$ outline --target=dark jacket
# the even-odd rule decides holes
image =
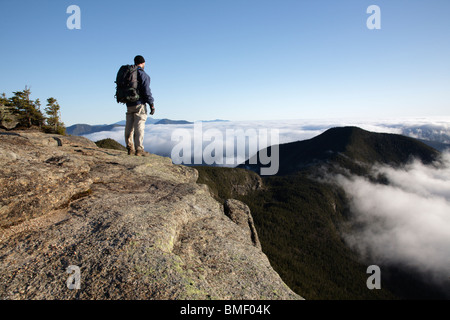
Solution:
[[[138,91],[140,98],[137,102],[131,103],[127,103],[127,106],[135,106],[141,104],[147,104],[151,105],[154,103],[154,99],[151,92],[150,85],[150,77],[140,66],[138,69]]]

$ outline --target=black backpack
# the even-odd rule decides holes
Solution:
[[[139,100],[138,85],[138,67],[133,65],[122,65],[118,72],[115,83],[116,83],[116,93],[115,97],[118,103],[131,103],[135,102]]]

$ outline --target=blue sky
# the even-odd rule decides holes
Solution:
[[[233,120],[253,120],[349,118],[450,116],[450,0],[414,0],[313,0],[204,0],[112,1],[56,0],[34,1],[2,0],[0,4],[1,16],[0,25],[2,46],[0,64],[0,91],[9,96],[27,86],[31,87],[33,99],[39,98],[43,103],[49,97],[55,97],[61,105],[62,117],[67,126],[77,123],[99,124],[113,123],[124,119],[125,107],[114,101],[116,72],[121,65],[132,63],[134,55],[141,54],[147,59],[146,71],[151,75],[157,118],[196,120],[228,119]],[[367,8],[374,4],[381,8],[381,30],[369,30],[366,26]],[[65,11],[73,3],[81,8],[81,30],[69,30],[65,24],[69,16]]]

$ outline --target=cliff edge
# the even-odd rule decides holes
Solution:
[[[198,174],[196,169],[172,164],[171,159],[153,155],[146,157],[127,156],[126,152],[98,148],[93,142],[81,137],[50,135],[37,132],[19,131],[0,131],[0,299],[237,299],[303,299],[288,288],[271,266],[266,256],[262,251],[253,224],[238,221],[252,221],[246,204],[228,201],[226,216],[223,205],[214,200],[206,186],[197,183]],[[78,267],[80,289],[69,289],[69,275],[67,271],[70,266]]]

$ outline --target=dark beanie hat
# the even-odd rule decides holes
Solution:
[[[135,66],[136,65],[138,65],[145,62],[145,60],[141,55],[137,55],[134,59]]]

